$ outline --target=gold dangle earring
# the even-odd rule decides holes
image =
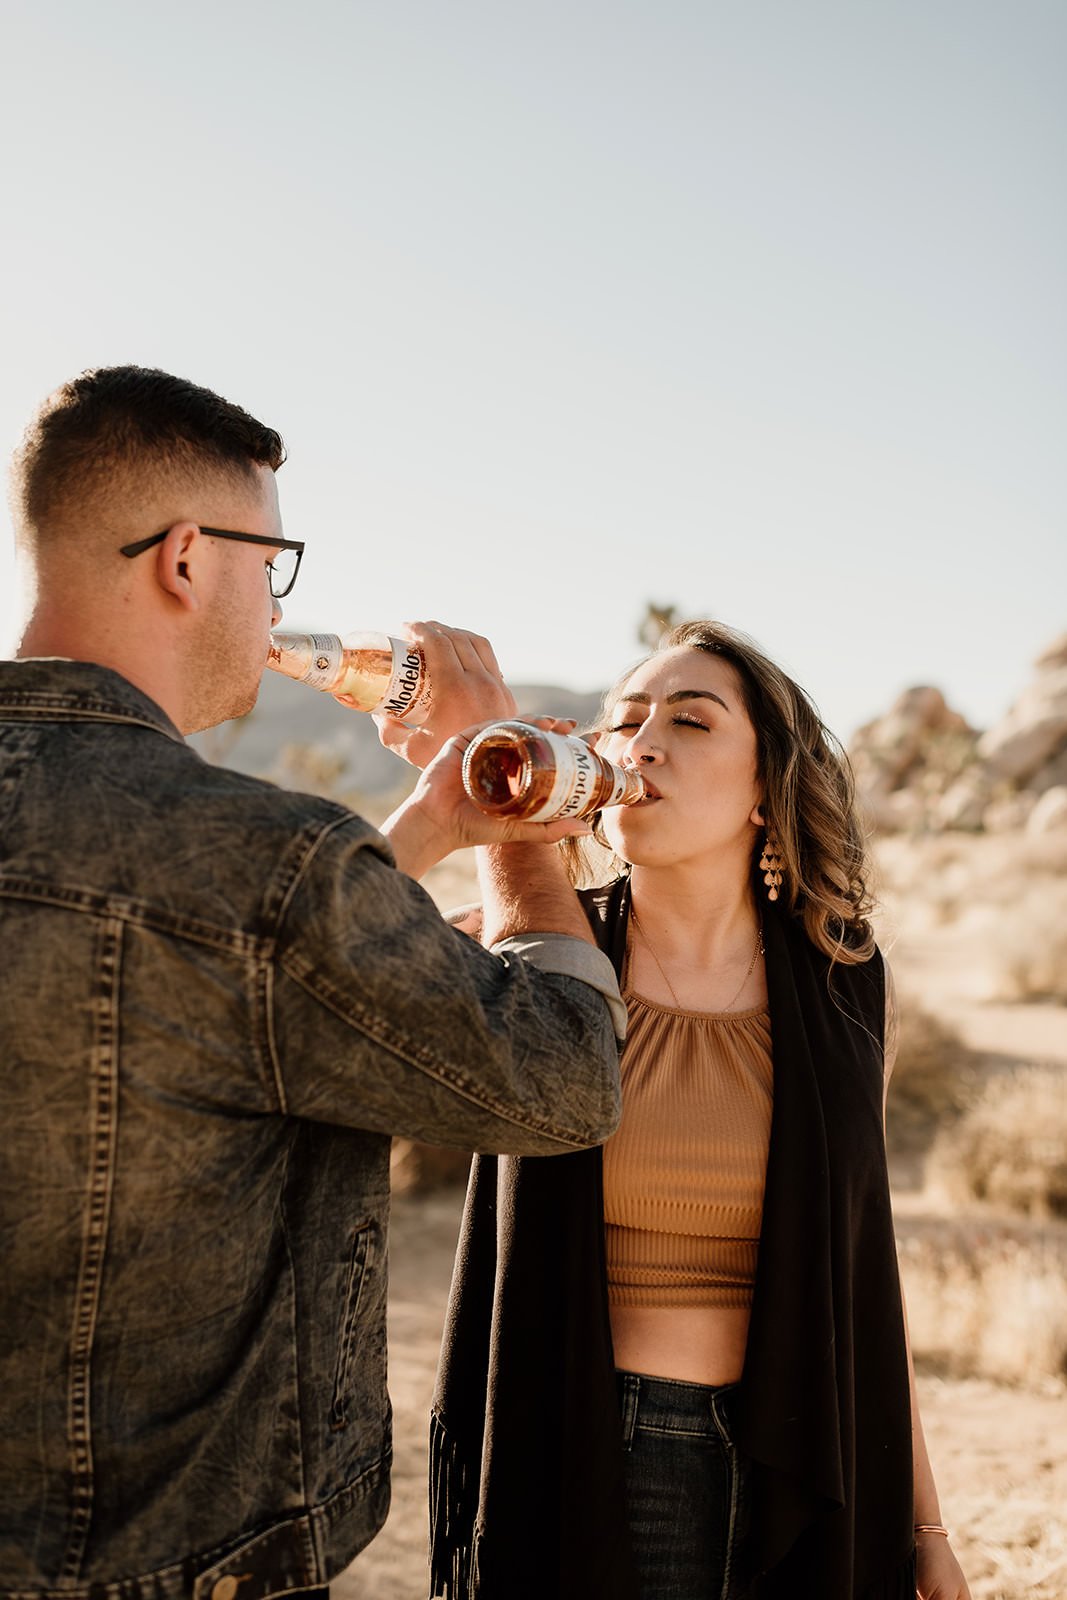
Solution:
[[[764,846],[759,865],[760,870],[763,874],[769,901],[774,902],[778,899],[779,891],[782,881],[782,862],[779,842],[772,829],[768,828],[766,833]]]

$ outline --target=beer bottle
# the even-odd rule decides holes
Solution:
[[[396,719],[417,724],[426,718],[430,705],[430,689],[423,652],[417,644],[374,632],[354,632],[343,637],[327,633],[301,634],[274,631],[266,663],[272,670],[322,691],[330,693],[343,704],[364,712],[381,712]]]
[[[605,760],[580,737],[546,732],[521,721],[500,721],[481,730],[472,740],[464,755],[462,778],[467,795],[483,812],[496,817],[533,821],[583,817],[606,806],[635,803],[646,794],[643,778],[636,768],[621,768]]]

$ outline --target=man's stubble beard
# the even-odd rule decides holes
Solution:
[[[186,643],[183,677],[187,687],[186,732],[201,731],[249,713],[255,707],[266,661],[269,640],[267,628],[263,631],[261,649],[256,649],[256,636],[246,616],[240,616],[234,604],[220,600],[203,618],[195,638]]]

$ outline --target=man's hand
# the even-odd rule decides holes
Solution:
[[[483,637],[433,621],[404,624],[405,636],[422,646],[431,688],[429,715],[417,728],[377,713],[374,718],[382,745],[418,768],[425,769],[451,737],[474,724],[512,718],[515,714],[515,699],[503,681],[491,644]]]
[[[450,739],[422,774],[411,796],[383,823],[380,831],[390,839],[399,867],[415,879],[454,850],[478,844],[534,843],[552,844],[569,835],[586,835],[591,831],[585,820],[563,819],[541,823],[492,818],[480,811],[468,797],[462,783],[462,762],[466,748],[484,723],[467,728]],[[574,724],[543,717],[536,724],[550,730],[569,731]]]

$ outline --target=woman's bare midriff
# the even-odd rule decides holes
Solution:
[[[743,1367],[750,1314],[748,1308],[640,1308],[612,1306],[611,1317],[615,1364],[619,1369],[676,1380],[716,1385],[730,1383],[739,1379]]]

